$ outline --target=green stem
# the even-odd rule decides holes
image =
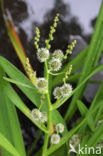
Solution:
[[[97,65],[100,58],[101,54],[103,50],[103,43],[102,45],[103,41],[103,32],[102,28],[103,26],[101,24],[101,31],[99,44],[97,49],[97,53],[94,64],[94,67]]]
[[[48,119],[47,130],[49,131],[48,135],[46,132],[45,135],[44,142],[42,156],[47,156],[46,152],[47,152],[48,145],[50,132],[51,128],[51,103],[49,91],[49,74],[48,70],[47,61],[45,61],[45,76],[48,81],[48,91],[46,95],[48,103]]]

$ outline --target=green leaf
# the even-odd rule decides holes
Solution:
[[[82,116],[85,117],[87,114],[89,110],[88,109],[84,104],[82,101],[78,100],[77,103],[78,108]],[[94,129],[94,121],[92,115],[90,115],[88,120],[87,121],[88,125],[92,132]]]
[[[32,119],[31,116],[31,111],[29,109],[23,102],[17,94],[9,84],[5,82],[4,90],[6,94],[8,97],[16,107],[19,107],[17,108],[21,110],[20,111],[32,121],[36,126],[42,130],[42,131],[47,132],[46,128],[45,128],[44,124],[41,123]]]
[[[56,144],[58,145],[53,146],[48,149],[47,154],[49,155],[55,151],[68,141],[69,138],[75,133],[76,133],[76,131],[84,125],[87,121],[88,119],[89,121],[89,118],[93,112],[94,113],[99,107],[103,106],[103,99],[102,101],[98,103],[99,104],[95,106],[95,108],[90,111],[89,112],[86,116],[76,127],[71,130],[61,139],[60,143]]]
[[[96,130],[94,133],[93,135],[92,133],[92,135],[87,143],[88,147],[94,146],[98,143],[99,143],[100,140],[103,139],[103,124],[101,124]]]
[[[82,116],[84,117],[88,111],[88,109],[84,104],[82,101],[78,100],[77,103],[78,108]]]
[[[90,73],[93,69],[95,67],[95,63],[97,55],[98,50],[97,50],[99,43],[100,40],[102,40],[101,36],[101,32],[103,36],[102,26],[103,28],[103,23],[101,19],[102,19],[103,15],[103,2],[102,0],[101,5],[98,17],[96,23],[94,31],[90,44],[88,51],[87,56],[85,60],[84,66],[82,72],[82,73],[79,80],[78,85],[79,86],[84,80],[86,76],[87,78],[88,73],[89,75]],[[68,120],[72,117],[76,110],[77,109],[76,104],[77,99],[81,99],[82,97],[87,84],[85,82],[83,86],[82,84],[82,86],[78,91],[73,97],[68,109],[66,114],[65,116],[65,120],[69,119]],[[101,43],[102,45],[102,42]]]
[[[20,125],[16,111],[15,107],[11,101],[10,101],[8,97],[6,97],[7,106],[9,119],[10,121],[11,132],[12,136],[13,144],[18,152],[23,156],[27,156],[26,155],[24,144],[22,133],[21,128],[20,130]]]
[[[40,101],[40,94],[39,94],[37,89],[36,88],[23,73],[19,70],[17,68],[4,58],[0,56],[0,64],[4,70],[10,77],[12,79],[15,81],[19,82],[19,84],[17,84],[18,88],[20,88],[20,89],[33,103],[38,107],[39,107]],[[29,86],[31,86],[31,88],[28,88],[20,85],[21,82],[21,84],[23,83]]]
[[[20,155],[12,145],[0,132],[0,145],[4,148],[14,156],[15,155],[16,156],[20,156]]]
[[[13,144],[18,152],[23,156],[25,156],[26,155],[24,145],[23,139],[21,131],[19,122],[16,111],[15,107],[8,98],[5,94],[4,90],[3,89],[4,85],[5,87],[5,82],[2,78],[4,75],[4,73],[0,66],[0,132]],[[10,155],[8,152],[3,149],[2,150],[3,156]]]
[[[3,77],[3,79],[11,83],[25,87],[29,88],[33,88],[32,89],[34,88],[30,86],[20,82],[14,80],[6,77]]]
[[[58,156],[56,155],[63,156],[67,156],[67,150],[66,145],[64,145],[61,147],[56,151],[49,156]]]
[[[15,82],[20,84],[17,84],[18,88],[30,99],[33,103],[34,104],[39,108],[40,104],[40,94],[39,94],[37,89],[36,88],[23,73],[18,70],[17,68],[4,58],[0,56],[0,64],[4,70],[13,81],[17,81]],[[53,123],[56,124],[62,122],[65,126],[65,132],[67,132],[66,125],[62,117],[58,111],[53,111],[52,120]],[[47,100],[45,99],[42,110],[47,111]],[[30,86],[32,87],[30,88],[28,88],[20,85],[21,83],[22,85],[22,83],[27,85]],[[9,95],[9,90],[8,93]],[[14,100],[15,102],[15,99]]]
[[[93,100],[92,104],[90,106],[90,110],[94,108],[97,104],[99,102],[102,100],[103,100],[103,83],[102,83],[97,92],[96,95]],[[101,107],[97,110],[98,111],[93,114],[94,118],[94,124],[96,125],[97,120],[98,121],[101,114],[103,110]]]

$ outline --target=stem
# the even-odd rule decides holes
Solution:
[[[52,75],[57,76],[63,74],[65,74],[65,72],[55,73],[53,73],[49,71],[49,74]]]
[[[45,135],[44,142],[42,156],[47,156],[46,151],[47,153],[48,144],[49,140],[49,136],[51,128],[51,110],[52,112],[51,107],[51,103],[49,91],[49,74],[48,70],[47,61],[45,61],[45,76],[48,82],[48,89],[47,87],[48,91],[46,95],[48,103],[48,119],[47,130],[49,131],[48,135],[46,132]]]

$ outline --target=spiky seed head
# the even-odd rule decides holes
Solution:
[[[41,112],[41,122],[43,122],[43,123],[47,122],[48,119],[47,114],[46,112]]]
[[[60,141],[60,135],[56,134],[53,134],[51,137],[51,144],[58,144]]]
[[[56,130],[56,132],[61,133],[64,131],[64,125],[62,123],[58,123],[55,128]]]
[[[49,63],[50,69],[52,71],[59,71],[60,70],[62,65],[61,60],[53,58]]]
[[[62,60],[64,55],[62,51],[63,50],[58,49],[53,52],[53,56],[54,58]]]
[[[62,95],[61,92],[61,88],[60,87],[56,87],[53,92],[53,94],[55,98],[55,99],[59,99]]]
[[[31,117],[32,119],[37,121],[41,119],[41,111],[40,113],[39,109],[33,109],[31,112]]]
[[[103,122],[103,120],[98,120],[96,126],[97,129]]]
[[[97,144],[96,147],[96,148],[100,148],[103,149],[103,142],[101,142]]]
[[[41,48],[39,49],[38,49],[37,53],[37,57],[40,62],[45,62],[49,57],[49,50],[45,48]]]
[[[62,97],[66,97],[70,95],[72,92],[72,86],[70,84],[66,83],[61,87],[61,91]]]
[[[78,147],[78,146],[80,143],[80,138],[78,134],[74,134],[71,138],[70,137],[69,144],[73,145],[74,148]]]
[[[37,81],[37,87],[39,90],[40,91],[45,91],[46,90],[48,85],[48,81],[44,78],[38,78]]]

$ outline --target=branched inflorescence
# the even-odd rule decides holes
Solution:
[[[58,13],[54,19],[53,27],[52,25],[50,28],[49,39],[45,40],[46,46],[47,47],[39,47],[39,45],[38,43],[40,39],[40,32],[38,28],[36,26],[36,35],[34,39],[34,44],[37,51],[37,57],[38,61],[45,64],[46,76],[44,77],[40,77],[36,79],[36,87],[39,93],[41,94],[40,105],[39,109],[36,108],[31,111],[31,116],[32,120],[37,121],[43,123],[47,123],[47,129],[50,133],[51,129],[51,116],[52,106],[50,97],[49,92],[49,74],[54,75],[62,74],[57,72],[62,69],[64,59],[67,59],[68,54],[71,54],[74,47],[76,43],[75,39],[68,47],[65,54],[64,54],[62,50],[58,49],[54,50],[54,52],[50,54],[50,47],[51,47],[50,43],[54,38],[53,39],[53,34],[55,33],[57,25],[57,23],[59,20],[59,15]],[[72,88],[71,84],[67,83],[68,76],[71,74],[72,66],[71,64],[69,68],[65,73],[61,73],[64,74],[63,83],[63,85],[59,86],[55,87],[53,93],[55,99],[64,98],[68,97],[72,92]],[[60,142],[61,136],[60,134],[63,133],[64,129],[64,125],[62,123],[58,123],[55,127],[55,128],[51,136],[51,133],[47,134],[45,134],[44,144],[43,151],[43,156],[45,155],[46,150],[48,146],[49,136],[50,138],[50,143],[53,144],[57,144]],[[48,104],[48,113],[43,111],[43,113],[41,110],[44,103],[45,96],[47,98]],[[28,72],[31,76],[34,74],[31,69],[30,66],[29,60],[27,57],[26,62],[26,68]]]

